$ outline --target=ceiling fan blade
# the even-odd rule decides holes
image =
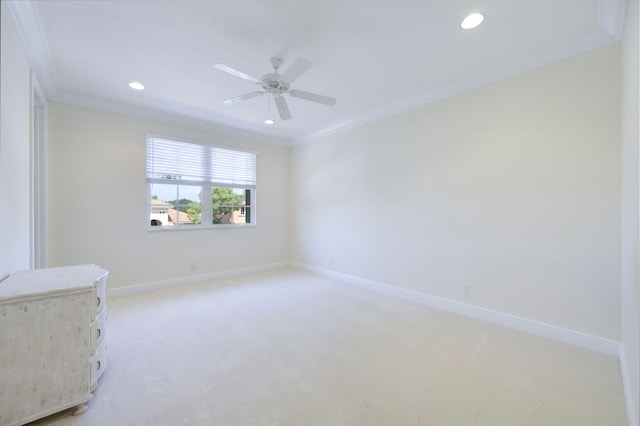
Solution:
[[[331,106],[335,105],[337,100],[333,98],[304,91],[292,89],[287,92],[293,97],[299,98],[319,103]]]
[[[311,68],[312,64],[307,60],[301,57],[299,57],[288,67],[289,68],[280,75],[280,79],[286,83],[290,84],[301,76]]]
[[[222,102],[227,105],[231,105],[235,104],[244,100],[250,99],[264,94],[268,92],[262,91],[256,91],[254,92],[253,92],[238,96],[227,99],[223,101]]]
[[[275,96],[275,102],[281,119],[283,120],[287,120],[291,118],[291,115],[289,110],[285,99],[281,96],[277,96],[276,98]]]
[[[247,80],[260,84],[263,82],[261,80],[249,74],[240,71],[228,66],[224,64],[214,64],[213,67],[220,70],[241,78]]]

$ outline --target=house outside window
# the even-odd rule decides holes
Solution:
[[[248,152],[202,144],[168,139],[147,134],[146,179],[147,183],[148,229],[154,230],[167,229],[189,229],[242,226],[255,226],[256,153]]]

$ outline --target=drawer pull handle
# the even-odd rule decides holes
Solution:
[[[97,306],[100,306],[101,300],[99,296],[97,298]]]
[[[97,337],[100,338],[101,334],[101,329],[98,328],[97,331]]]
[[[99,371],[101,366],[101,363],[98,359],[97,364],[97,371]]]

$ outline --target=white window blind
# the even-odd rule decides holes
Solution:
[[[147,179],[153,181],[174,181],[179,178],[181,184],[195,184],[200,185],[204,182],[225,186],[238,186],[255,188],[256,180],[256,155],[253,153],[166,139],[151,136],[147,136],[146,173]]]

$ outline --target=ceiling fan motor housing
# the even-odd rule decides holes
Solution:
[[[280,79],[279,75],[275,73],[270,73],[262,76],[262,86],[264,90],[274,95],[279,95],[286,92],[289,88],[289,85]]]

